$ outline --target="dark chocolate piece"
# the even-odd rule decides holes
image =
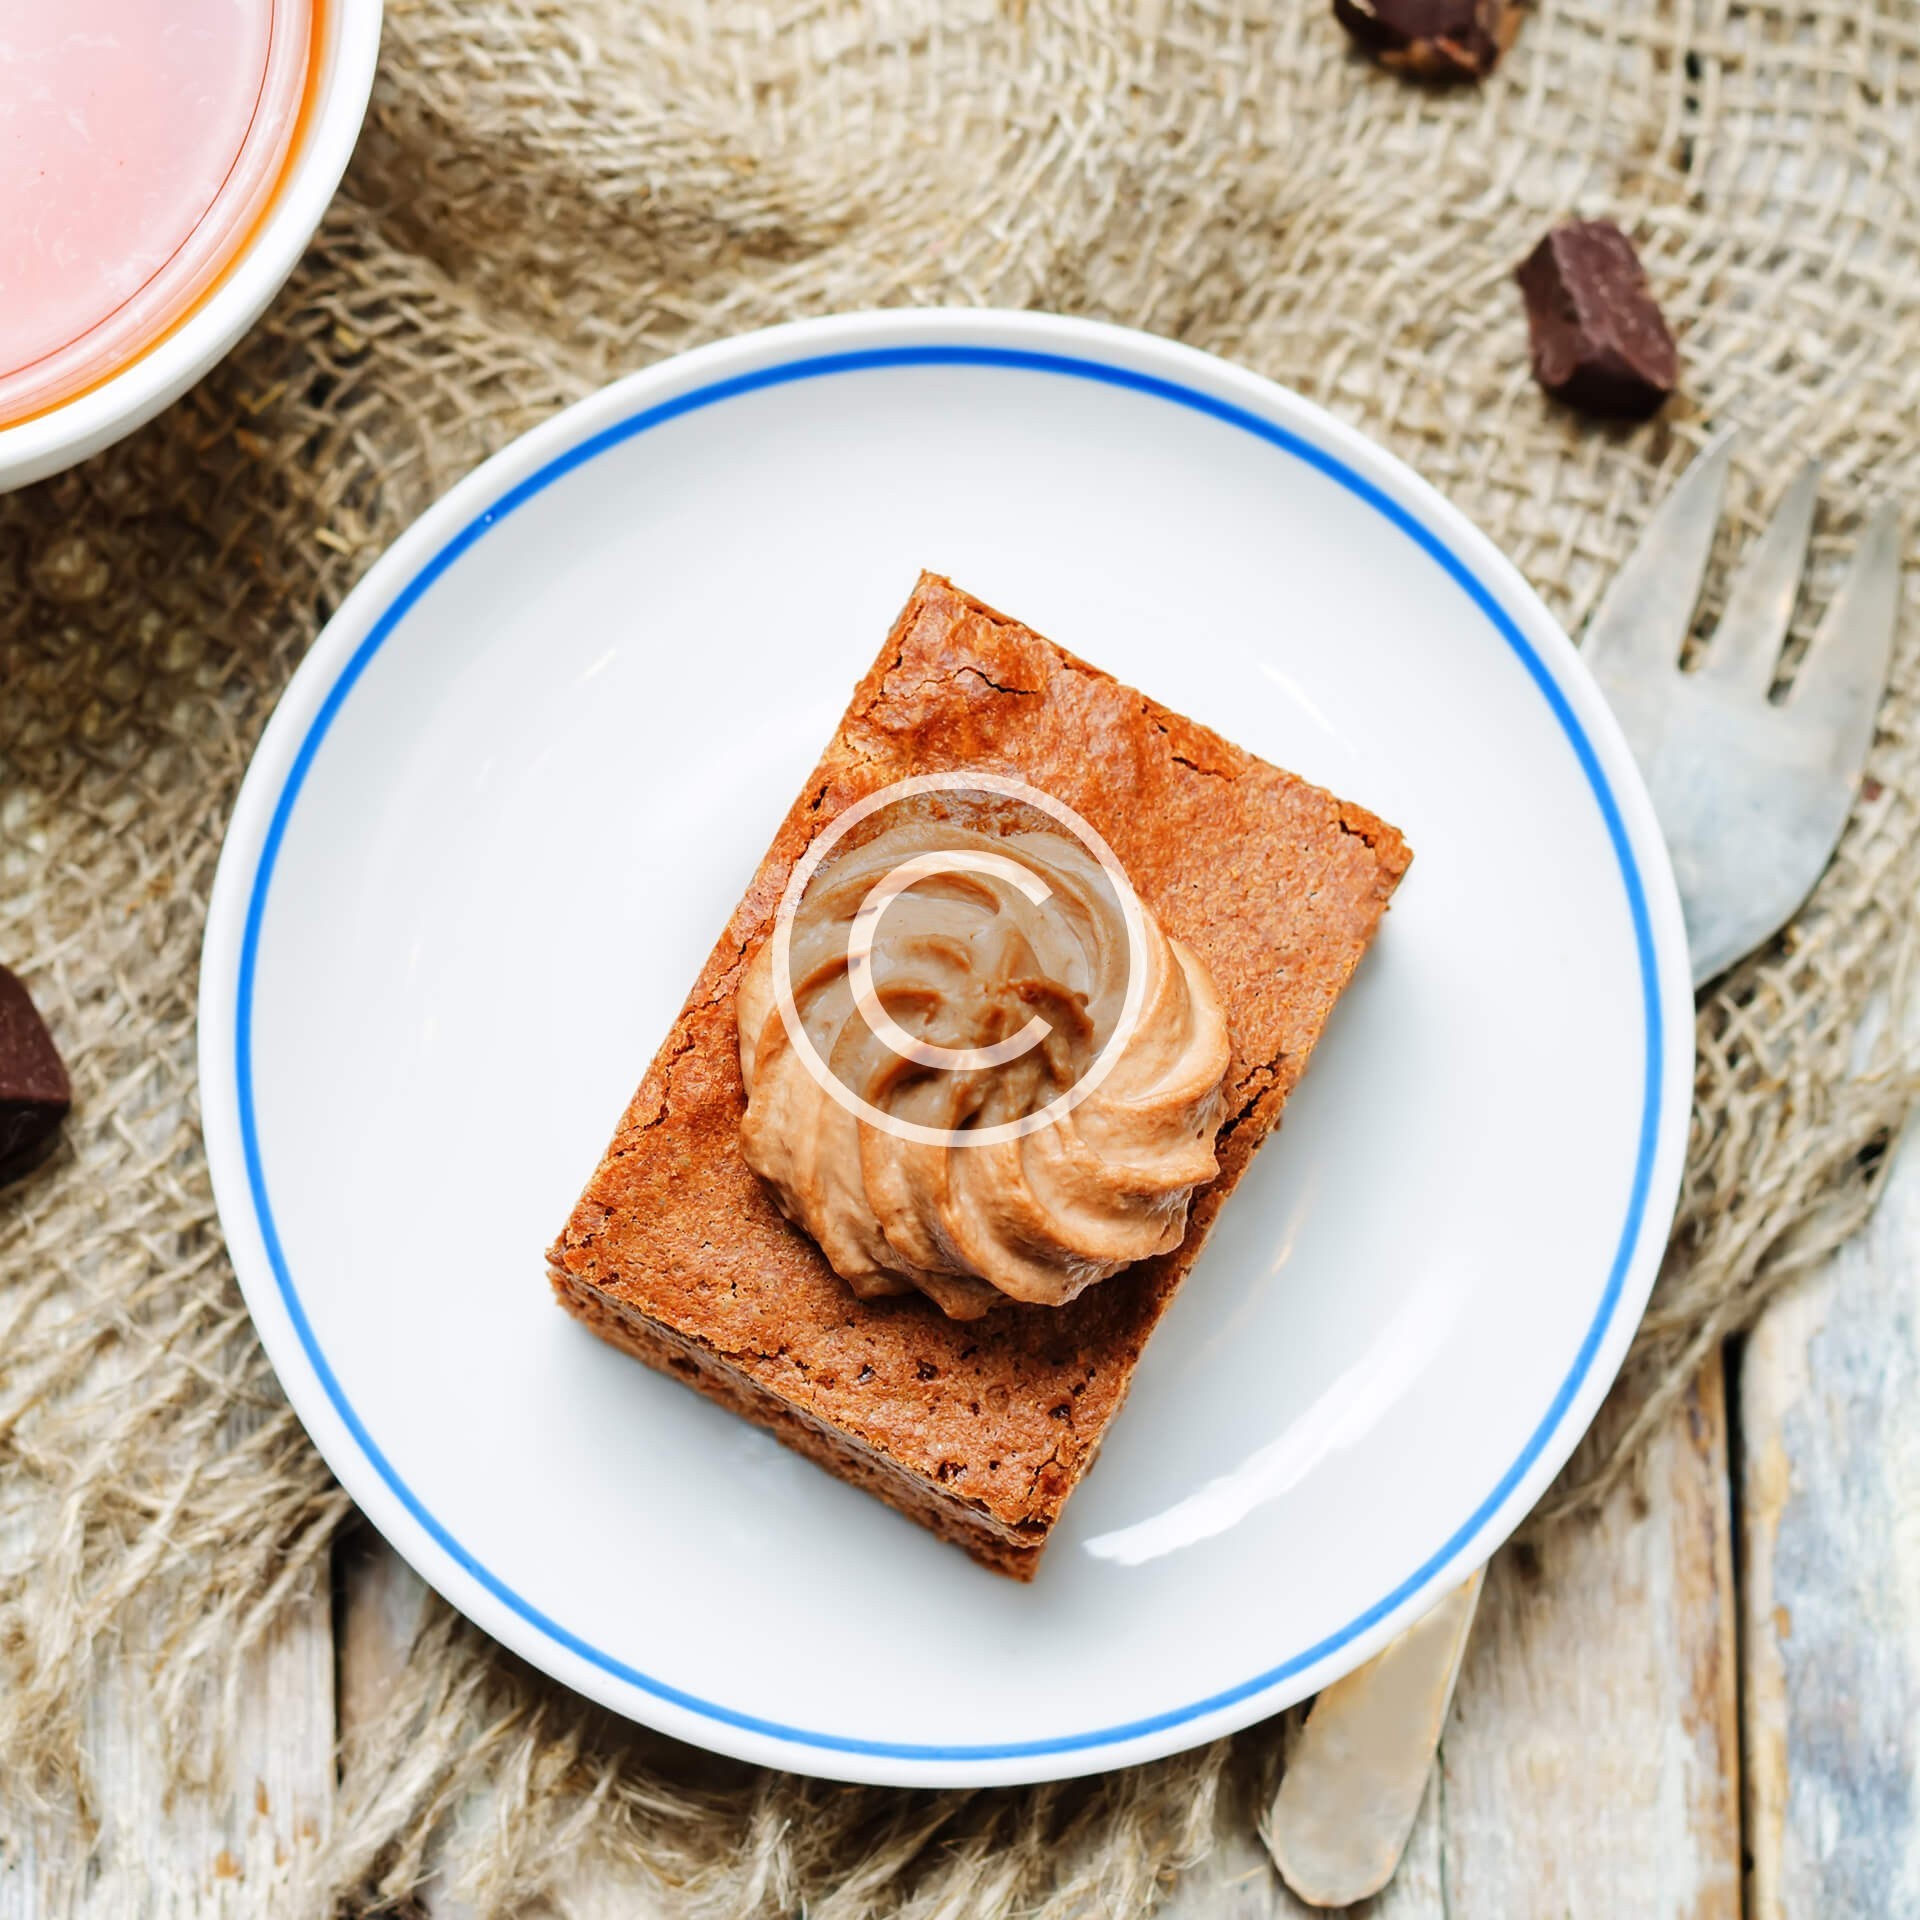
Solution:
[[[1383,66],[1429,80],[1450,81],[1482,78],[1493,70],[1507,41],[1508,20],[1503,0],[1334,0],[1334,14],[1346,31]]]
[[[1639,419],[1651,415],[1674,391],[1678,377],[1678,351],[1629,238],[1611,221],[1573,222],[1551,231],[1516,272],[1529,319],[1533,372],[1543,388],[1569,404],[1597,416]]]
[[[70,1081],[50,1034],[24,985],[7,969],[0,966],[0,1186],[26,1173],[49,1150],[72,1103]]]

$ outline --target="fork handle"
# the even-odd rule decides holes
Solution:
[[[1320,1692],[1289,1757],[1266,1824],[1268,1845],[1283,1878],[1295,1894],[1312,1907],[1339,1908],[1369,1897],[1388,1884],[1399,1864],[1421,1802],[1458,1677],[1483,1579],[1479,1570],[1372,1659]]]

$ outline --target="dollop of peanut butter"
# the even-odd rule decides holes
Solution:
[[[1230,1043],[1222,1002],[1204,963],[1130,894],[1124,906],[1108,869],[1064,831],[991,832],[923,818],[901,822],[831,861],[813,880],[793,917],[788,960],[792,1012],[814,1047],[813,1065],[795,1047],[774,981],[775,941],[769,937],[750,964],[737,998],[740,1057],[749,1099],[741,1130],[746,1159],[862,1298],[922,1290],[954,1319],[975,1318],[1004,1298],[1058,1307],[1137,1260],[1174,1249],[1184,1237],[1191,1194],[1214,1177]],[[1121,1027],[1133,969],[1141,970],[1137,1017],[1090,1090],[1069,1101]],[[1016,1123],[1029,1130],[984,1144],[967,1136]],[[936,1143],[895,1131],[898,1124],[954,1136]],[[1142,939],[1129,937],[1128,904]]]

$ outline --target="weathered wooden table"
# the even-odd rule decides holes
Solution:
[[[1637,1486],[1620,1490],[1596,1525],[1561,1530],[1540,1551],[1510,1547],[1495,1560],[1442,1751],[1401,1876],[1367,1911],[1392,1920],[1594,1915],[1639,1920],[1920,1915],[1920,1130],[1903,1144],[1873,1225],[1813,1281],[1778,1302],[1742,1349],[1704,1373],[1655,1445]],[[328,1819],[338,1735],[369,1711],[403,1655],[423,1592],[382,1544],[366,1541],[342,1565],[339,1606],[320,1594],[260,1657],[231,1764],[253,1787],[225,1817],[160,1797],[153,1732],[107,1679],[99,1692],[95,1753],[103,1821],[122,1830],[85,1911],[253,1912],[273,1869]],[[1213,1854],[1168,1891],[1170,1920],[1262,1920],[1305,1912],[1279,1886],[1245,1807],[1224,1808]],[[39,1920],[32,1857],[0,1861],[0,1920]],[[583,1884],[569,1892],[573,1912],[645,1915],[655,1910],[641,1888]],[[179,1896],[159,1909],[122,1877],[134,1859]]]

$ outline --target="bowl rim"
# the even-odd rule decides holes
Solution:
[[[99,451],[143,424],[203,377],[254,324],[303,255],[340,183],[367,111],[378,55],[385,0],[323,0],[319,56],[325,65],[314,115],[262,226],[197,309],[163,338],[99,384],[38,415],[0,429],[0,492],[50,476]]]

